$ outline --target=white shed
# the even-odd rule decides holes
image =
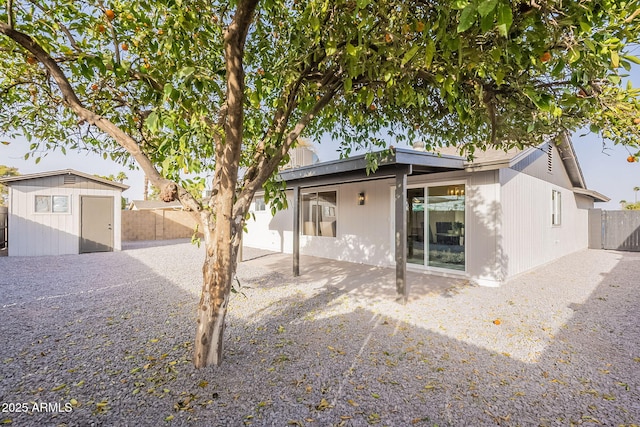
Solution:
[[[121,193],[129,187],[123,184],[73,170],[69,169],[3,178],[0,180],[9,188],[8,199],[9,213],[8,256],[32,256],[57,255],[121,250]]]

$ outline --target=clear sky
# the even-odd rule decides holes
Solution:
[[[596,207],[611,210],[620,209],[619,200],[634,201],[636,195],[632,189],[640,184],[640,163],[628,163],[626,159],[630,152],[624,147],[611,145],[603,146],[602,140],[598,136],[590,134],[581,138],[578,131],[572,139],[583,174],[588,188],[599,192],[611,198],[610,203],[597,203]],[[23,174],[71,168],[86,173],[102,175],[115,175],[122,170],[130,178],[124,183],[131,187],[122,194],[130,200],[142,199],[144,176],[140,171],[128,169],[110,160],[104,160],[100,155],[68,152],[66,156],[57,151],[44,156],[37,165],[33,159],[24,160],[23,156],[28,150],[28,143],[23,140],[12,140],[9,146],[0,145],[0,164],[16,167]],[[321,162],[338,158],[337,147],[328,140],[315,145]]]

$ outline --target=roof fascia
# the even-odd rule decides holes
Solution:
[[[10,184],[13,182],[57,176],[62,175],[74,175],[111,186],[125,190],[129,188],[128,185],[109,180],[99,177],[71,169],[66,169],[64,170],[50,171],[38,173],[0,178],[0,182]]]

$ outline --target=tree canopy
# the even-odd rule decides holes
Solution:
[[[0,178],[14,176],[18,176],[19,172],[17,168],[4,165],[0,165]],[[8,191],[5,185],[0,183],[0,206],[6,206],[6,200]]]
[[[329,131],[347,156],[353,147],[385,147],[388,141],[409,142],[423,140],[427,146],[456,145],[467,154],[491,146],[506,148],[534,145],[565,131],[585,126],[616,143],[628,145],[637,159],[640,122],[638,90],[625,84],[625,75],[639,59],[632,54],[640,33],[639,1],[481,0],[261,0],[84,1],[8,0],[0,8],[0,132],[9,135],[21,134],[31,141],[30,153],[46,150],[91,149],[125,163],[135,162],[161,191],[163,200],[178,199],[197,215],[206,233],[207,256],[201,308],[210,317],[226,307],[243,221],[254,193],[264,187],[268,195],[281,188],[272,176],[301,135],[312,139]],[[212,174],[212,197],[205,200],[188,188],[202,188],[202,179],[184,180],[184,171],[201,176]],[[207,326],[220,333],[220,322]],[[198,339],[210,346],[209,335]]]

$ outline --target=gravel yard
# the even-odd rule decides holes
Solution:
[[[301,257],[301,277],[291,277],[291,256],[247,250],[238,270],[241,292],[233,295],[227,317],[225,359],[221,367],[194,370],[191,359],[203,250],[183,241],[162,244],[150,243],[131,244],[123,252],[38,258],[0,257],[0,423],[22,426],[140,425],[253,426],[556,426],[581,425],[631,426],[640,424],[640,254],[585,250],[520,276],[500,288],[481,288],[463,281],[410,273],[411,298],[406,307],[395,303],[394,270]]]

